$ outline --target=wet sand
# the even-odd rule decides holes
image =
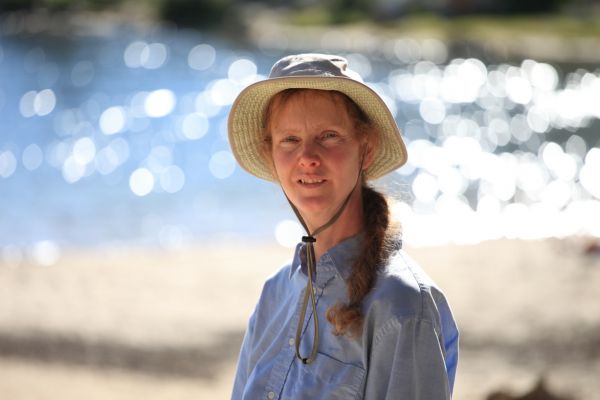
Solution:
[[[292,250],[261,243],[255,245],[215,243],[196,248],[173,250],[130,248],[66,251],[55,266],[44,267],[26,261],[18,265],[0,264],[0,394],[6,399],[196,399],[229,397],[237,354],[247,320],[261,290],[262,282],[290,257]],[[568,394],[580,400],[597,398],[600,387],[600,265],[600,256],[585,253],[586,240],[573,238],[565,240],[524,241],[500,240],[473,245],[406,249],[423,266],[447,294],[461,330],[461,356],[455,391],[455,399],[483,400],[490,391],[503,389],[522,394],[543,374],[553,392]]]

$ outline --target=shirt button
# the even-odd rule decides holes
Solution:
[[[290,346],[294,346],[295,342],[295,339],[294,338],[290,338],[289,340],[289,344]]]
[[[267,395],[268,399],[272,399],[271,400],[275,398],[275,393],[271,391],[271,393],[270,391]]]

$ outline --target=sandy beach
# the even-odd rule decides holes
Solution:
[[[289,258],[293,250],[262,243],[217,243],[179,250],[120,248],[64,251],[55,266],[40,266],[27,259],[19,264],[0,263],[0,391],[2,399],[180,399],[229,398],[236,359],[248,317],[260,293],[262,282]],[[406,249],[446,292],[461,330],[461,357],[455,389],[455,399],[484,400],[489,392],[500,390],[523,394],[543,375],[552,391],[582,400],[599,398],[600,379],[600,256],[585,250],[591,239],[573,238],[536,241],[499,240],[473,245]]]

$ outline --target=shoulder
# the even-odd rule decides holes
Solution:
[[[292,263],[289,262],[279,267],[279,269],[265,280],[263,287],[263,296],[266,292],[271,296],[276,295],[279,293],[283,294],[287,289],[290,283],[290,279],[292,267]]]
[[[380,317],[387,319],[391,318],[400,320],[409,319],[427,320],[435,324],[439,321],[440,308],[446,307],[446,301],[443,293],[417,262],[410,257],[405,251],[401,250],[392,255],[385,266],[378,275],[377,281],[367,300],[367,313],[375,312]]]
[[[253,318],[264,324],[267,321],[275,314],[280,307],[288,302],[292,291],[292,285],[289,278],[291,265],[286,263],[265,280],[259,297],[254,309]]]

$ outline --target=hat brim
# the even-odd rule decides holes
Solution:
[[[275,94],[287,89],[296,88],[338,91],[345,94],[357,104],[367,115],[379,131],[378,145],[371,165],[365,170],[365,178],[370,179],[376,179],[403,165],[407,159],[407,152],[398,127],[388,108],[380,97],[371,88],[353,79],[341,77],[305,76],[293,76],[289,77],[273,78],[257,82],[247,87],[238,95],[231,108],[228,120],[228,132],[230,145],[234,155],[241,167],[250,173],[260,178],[271,181],[277,181],[277,177],[273,175],[272,167],[264,155],[263,121],[268,103]]]

